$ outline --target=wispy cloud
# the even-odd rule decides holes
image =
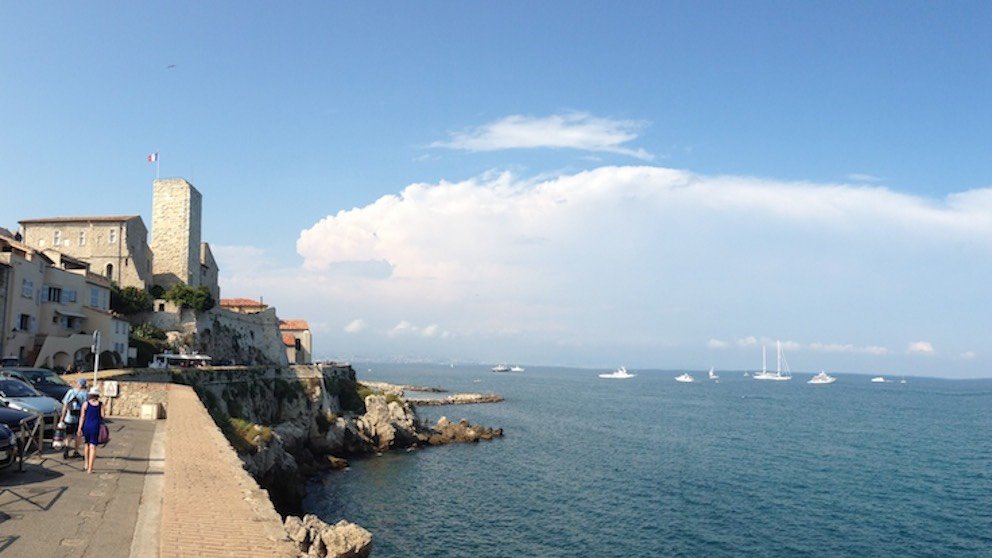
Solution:
[[[908,345],[907,352],[914,354],[918,354],[931,355],[935,353],[935,349],[931,343],[926,341],[916,341],[918,342],[913,342]]]
[[[963,360],[972,360],[976,358],[977,357],[977,353],[973,351],[967,351],[960,354],[959,358]]]
[[[715,339],[710,339],[707,344],[708,349],[725,349],[730,345],[726,342],[721,340]]]
[[[627,120],[617,120],[593,116],[583,112],[570,112],[543,117],[533,117],[521,115],[512,115],[469,130],[450,133],[450,140],[433,142],[430,146],[480,152],[514,149],[551,148],[567,148],[593,152],[610,153],[629,156],[644,160],[651,160],[654,156],[643,149],[624,146],[638,137],[638,133],[645,125],[643,121]]]
[[[352,334],[360,332],[366,329],[367,325],[365,321],[361,319],[355,319],[345,326],[344,331],[347,333]]]
[[[870,355],[885,355],[889,353],[887,348],[875,345],[861,346],[856,346],[851,344],[827,343],[816,342],[809,344],[809,349],[813,351],[831,353],[867,354]]]
[[[854,182],[861,183],[876,183],[883,182],[886,180],[882,177],[863,173],[853,173],[846,176],[847,180]]]

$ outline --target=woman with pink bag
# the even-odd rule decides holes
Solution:
[[[102,412],[102,405],[99,400],[100,390],[94,386],[88,391],[88,398],[82,409],[80,419],[80,430],[83,436],[85,445],[84,450],[86,469],[87,473],[93,473],[93,466],[96,456],[97,443],[101,443],[100,436],[101,427],[103,423]]]

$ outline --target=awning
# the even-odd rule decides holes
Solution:
[[[56,309],[55,312],[56,313],[64,316],[77,318],[86,319],[87,317],[86,315],[69,311],[58,309]]]

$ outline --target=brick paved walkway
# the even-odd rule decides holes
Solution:
[[[174,384],[169,395],[166,440],[166,459],[162,511],[160,556],[164,558],[194,556],[238,556],[295,557],[299,554],[286,537],[280,518],[265,493],[243,468],[241,461],[208,414],[191,388]]]

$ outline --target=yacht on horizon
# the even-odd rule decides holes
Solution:
[[[762,346],[762,372],[756,372],[751,376],[755,380],[786,381],[792,379],[791,372],[785,358],[780,341],[777,341],[777,365],[775,373],[767,370],[765,345]],[[785,368],[783,374],[783,363]]]
[[[836,378],[831,376],[827,374],[821,370],[821,372],[811,378],[807,383],[810,384],[829,384],[835,382]]]
[[[693,376],[687,373],[684,373],[674,378],[676,381],[682,383],[692,383],[696,381]]]
[[[598,375],[599,378],[608,379],[627,379],[632,378],[636,376],[636,374],[630,374],[623,365],[613,372],[609,373],[603,373]]]

